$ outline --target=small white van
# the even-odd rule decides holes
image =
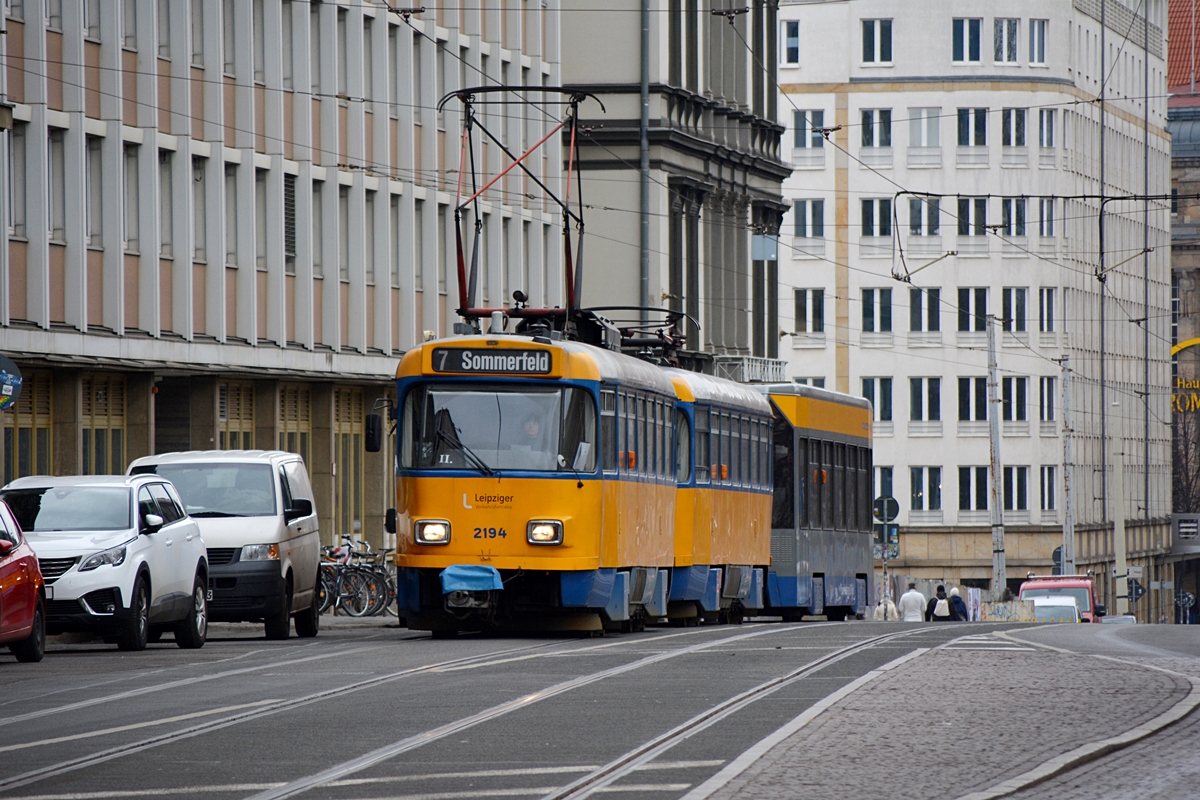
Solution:
[[[316,637],[319,625],[319,606],[315,599],[320,555],[320,540],[312,488],[302,457],[283,451],[211,451],[172,452],[138,459],[129,464],[129,475],[153,473],[170,480],[182,499],[188,514],[199,526],[207,549],[210,597],[208,611],[210,620],[232,622],[263,621],[267,639],[287,639],[293,618],[298,636]]]

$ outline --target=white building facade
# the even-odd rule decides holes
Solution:
[[[1170,345],[1169,204],[1162,200],[1104,202],[1104,254],[1099,253],[1099,195],[1169,195],[1169,140],[1165,130],[1165,2],[1148,2],[1148,20],[1117,0],[994,3],[942,0],[917,4],[857,0],[784,6],[780,12],[780,115],[788,125],[783,156],[795,169],[784,190],[791,207],[780,238],[781,358],[788,358],[790,377],[869,397],[875,405],[876,492],[900,500],[901,572],[992,589],[991,559],[986,317],[997,317],[1003,499],[1009,585],[1029,571],[1049,572],[1066,514],[1062,358],[1071,370],[1072,489],[1079,569],[1101,569],[1112,556],[1111,521],[1116,513],[1108,444],[1119,413],[1124,430],[1125,508],[1132,557],[1152,581],[1168,574],[1170,491]]]

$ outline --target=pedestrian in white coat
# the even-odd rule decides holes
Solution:
[[[901,596],[898,609],[903,621],[908,622],[924,622],[927,601],[923,594],[916,590],[916,582],[909,582],[907,591]]]

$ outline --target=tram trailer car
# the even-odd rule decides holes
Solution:
[[[833,621],[866,614],[872,593],[873,555],[871,405],[867,400],[819,388],[793,384],[754,386],[768,396],[774,410],[773,507],[771,517],[771,567],[767,577],[766,614],[781,614],[785,620],[797,620],[806,615],[823,615]]]

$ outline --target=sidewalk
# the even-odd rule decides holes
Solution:
[[[787,798],[829,796],[831,787],[837,787],[836,796],[858,800],[933,797],[949,800],[996,786],[1079,746],[1126,731],[1163,714],[1189,696],[1191,684],[1184,678],[1133,664],[1019,646],[1001,638],[964,647],[929,651],[867,681],[771,749],[719,788],[700,786],[687,798]],[[1104,796],[1103,786],[1091,785],[1092,796]],[[1188,719],[1161,735],[1188,726]]]

